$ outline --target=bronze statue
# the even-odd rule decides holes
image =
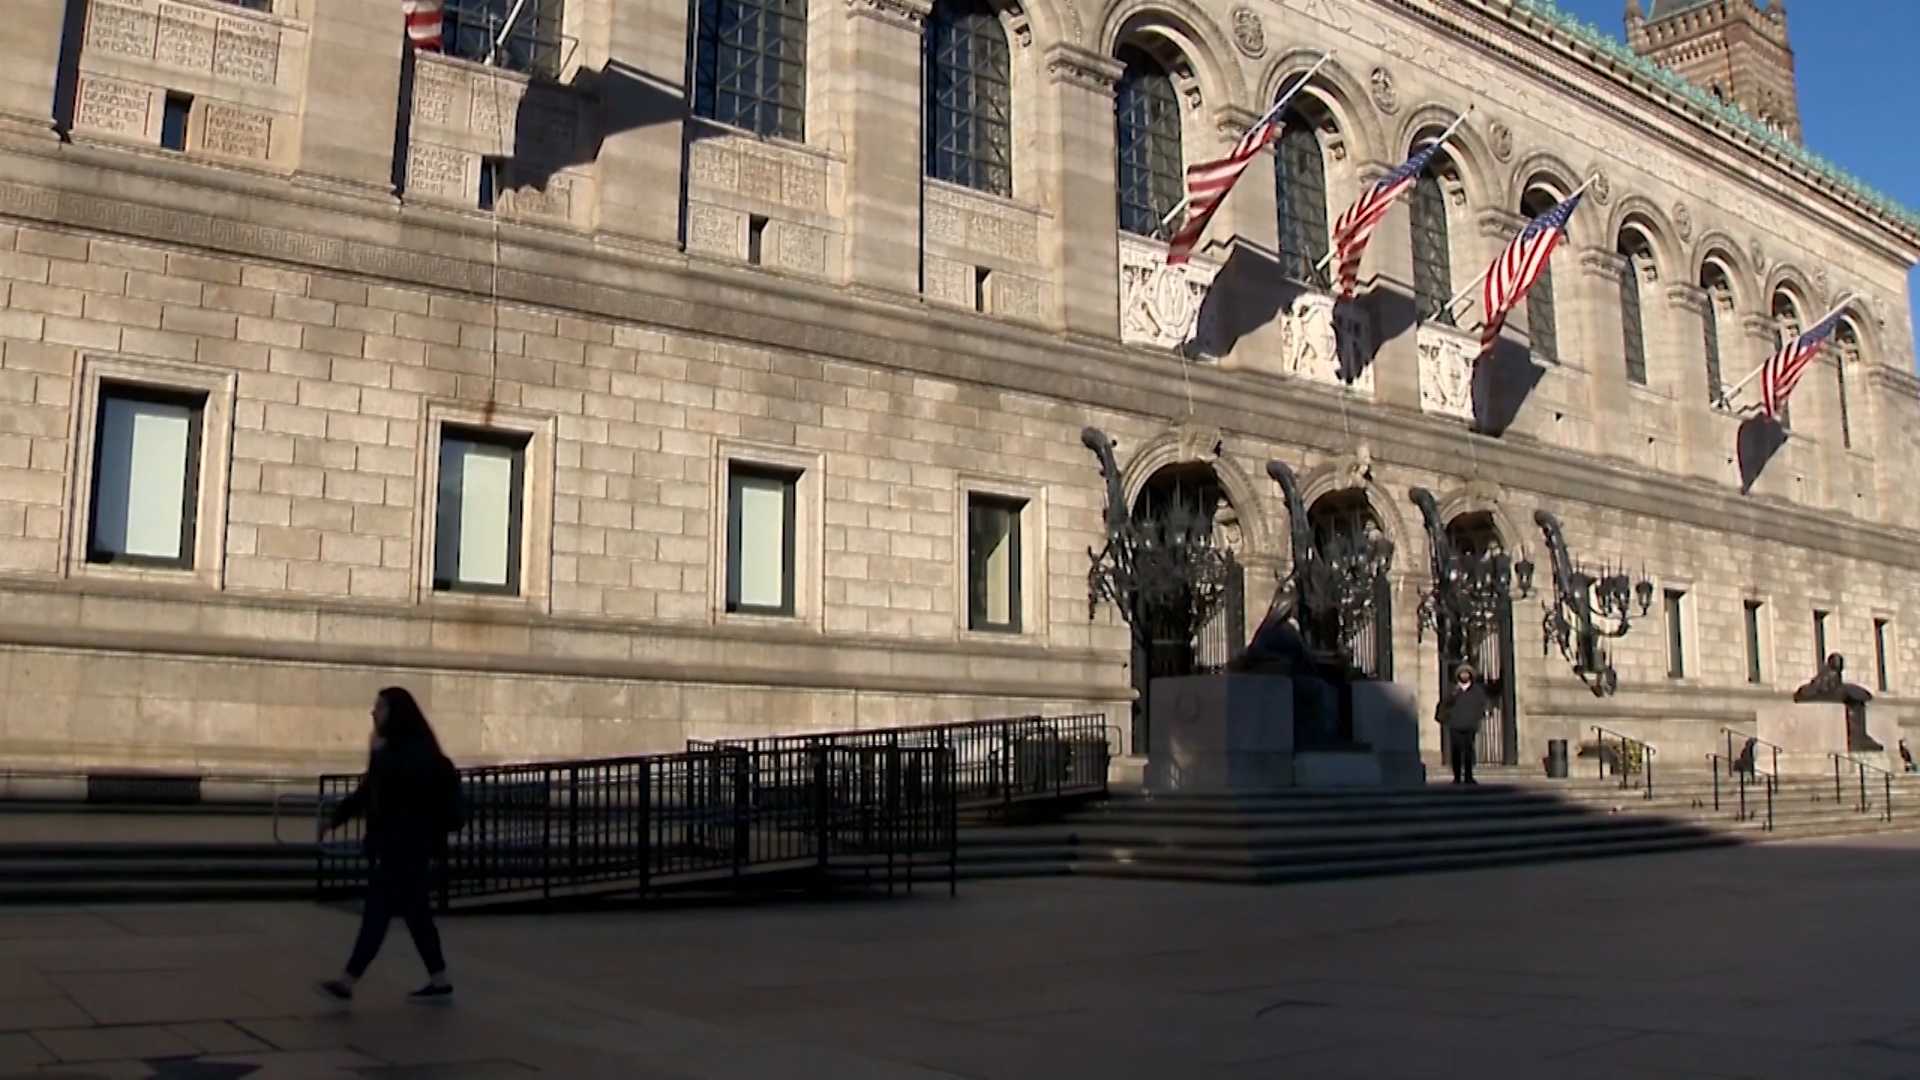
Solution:
[[[1796,703],[1840,703],[1846,707],[1848,742],[1848,752],[1877,752],[1885,748],[1869,735],[1866,728],[1866,708],[1874,695],[1863,687],[1846,681],[1844,677],[1844,657],[1836,652],[1828,655],[1822,668],[1814,677],[1794,692],[1793,699]]]

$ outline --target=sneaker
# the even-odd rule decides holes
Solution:
[[[342,979],[329,979],[318,984],[319,990],[335,999],[343,1001],[350,1001],[353,996],[353,990],[351,985]]]
[[[450,985],[440,985],[428,984],[413,992],[408,995],[409,1000],[422,1001],[451,997],[454,988]]]

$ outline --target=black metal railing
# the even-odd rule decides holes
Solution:
[[[1750,783],[1762,786],[1765,798],[1764,831],[1774,831],[1774,806],[1778,775],[1754,767],[1750,758],[1741,763],[1716,753],[1709,753],[1710,772],[1713,778],[1713,806],[1716,813],[1721,810],[1720,778],[1723,764],[1729,776],[1736,778],[1738,799],[1736,819],[1742,821],[1753,820],[1754,813],[1749,811],[1747,792]]]
[[[889,891],[900,876],[911,889],[917,870],[930,864],[943,866],[950,891],[957,887],[957,818],[955,754],[945,746],[897,745],[866,747],[807,745],[760,748],[711,746],[682,753],[611,759],[476,767],[459,770],[465,823],[448,838],[440,885],[442,904],[479,899],[541,899],[598,893],[646,894],[672,886],[733,883],[774,873],[825,871],[837,865],[883,870]],[[365,882],[364,824],[355,820],[319,848],[316,883],[323,900],[355,891]],[[358,785],[357,775],[327,775],[320,779],[320,812],[324,814]]]
[[[1598,745],[1599,776],[1604,779],[1609,748],[1617,744],[1618,748],[1615,752],[1615,770],[1620,778],[1620,787],[1625,789],[1633,786],[1632,778],[1636,773],[1641,774],[1645,800],[1654,798],[1654,759],[1658,750],[1650,744],[1595,724],[1593,729]]]
[[[961,808],[1008,807],[1015,803],[1106,795],[1112,745],[1108,733],[1118,734],[1103,714],[1077,714],[1068,716],[998,718],[899,728],[835,731],[708,742],[689,739],[688,748],[733,748],[761,752],[830,747],[846,750],[934,747],[950,750],[954,758],[956,799]]]
[[[1882,782],[1881,819],[1887,822],[1893,821],[1893,772],[1845,754],[1829,752],[1828,756],[1832,759],[1834,767],[1834,795],[1836,806],[1843,800],[1842,789],[1843,765],[1852,767],[1845,770],[1857,774],[1857,797],[1855,808],[1858,813],[1868,813],[1872,808],[1872,801],[1869,795],[1868,771],[1878,774]]]
[[[1771,752],[1772,774],[1779,776],[1779,756],[1784,748],[1774,743],[1739,731],[1730,727],[1722,727],[1722,731],[1727,741],[1726,761],[1730,776],[1739,771],[1754,769],[1758,747],[1767,747]],[[1741,750],[1737,756],[1734,749],[1735,739],[1743,740]]]

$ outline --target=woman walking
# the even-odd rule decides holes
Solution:
[[[346,1001],[382,946],[392,916],[399,915],[406,924],[429,975],[429,982],[410,996],[416,999],[444,998],[452,993],[438,934],[431,916],[431,869],[434,857],[444,851],[445,835],[457,825],[458,775],[412,695],[404,688],[390,687],[379,691],[372,709],[373,730],[368,768],[356,790],[336,807],[326,827],[329,831],[360,815],[366,817],[365,850],[369,863],[369,883],[359,933],[343,975],[321,983],[322,991]]]

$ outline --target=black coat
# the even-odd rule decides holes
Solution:
[[[1460,732],[1479,732],[1492,703],[1489,685],[1483,678],[1475,677],[1468,687],[1463,690],[1454,682],[1449,682],[1443,694],[1437,711],[1439,720],[1448,730]]]
[[[444,848],[446,832],[456,818],[458,802],[458,774],[450,760],[427,744],[376,746],[370,753],[368,767],[355,791],[334,808],[332,820],[335,827],[361,815],[366,819],[365,845],[369,854],[386,857],[418,858],[433,855]]]

